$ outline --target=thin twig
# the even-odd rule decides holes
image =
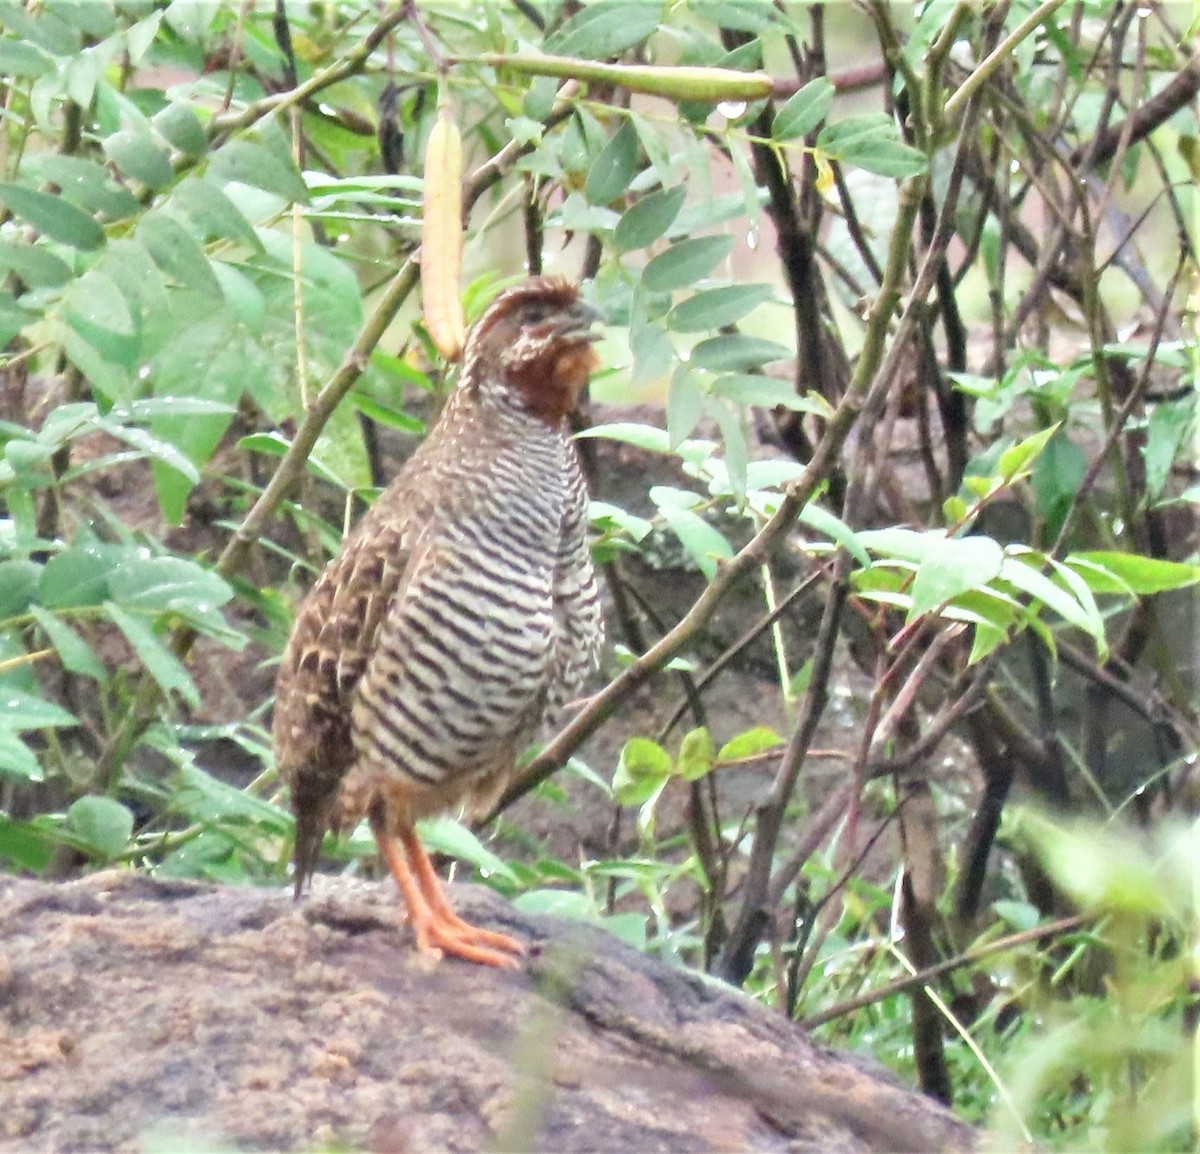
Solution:
[[[1038,941],[1082,928],[1091,920],[1091,915],[1074,915],[1018,932],[900,978],[823,1009],[801,1019],[799,1023],[805,1030],[811,1030],[832,1020],[852,1013],[890,997],[929,983],[964,966],[972,965],[989,957]]]
[[[814,586],[821,577],[821,573],[813,573],[785,596],[774,609],[760,618],[695,679],[695,688],[698,692],[708,686],[731,662],[735,660],[768,629],[773,625],[805,594]],[[660,744],[668,737],[672,729],[677,725],[689,708],[689,700],[685,696],[678,703],[670,716],[659,731],[656,739]]]
[[[210,143],[222,140],[272,114],[308,100],[317,93],[356,74],[364,69],[375,50],[395,27],[408,17],[407,9],[401,6],[384,17],[355,48],[293,89],[264,97],[250,104],[238,113],[214,116],[205,130]]]
[[[981,62],[946,102],[943,115],[946,122],[952,124],[963,114],[970,99],[985,84],[988,79],[1011,54],[1022,41],[1061,6],[1064,0],[1045,0]]]

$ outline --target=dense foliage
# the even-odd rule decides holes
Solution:
[[[440,99],[466,137],[467,317],[524,267],[577,277],[610,323],[594,394],[609,404],[580,437],[593,468],[614,444],[666,469],[636,504],[595,502],[596,548],[615,608],[606,686],[527,764],[502,804],[590,805],[607,814],[608,852],[568,861],[506,811],[503,856],[448,818],[425,837],[528,906],[601,920],[640,945],[717,972],[841,1043],[864,1047],[1000,1133],[1098,1149],[1190,1148],[1196,1136],[1189,1032],[1195,1024],[1193,774],[1197,735],[1194,484],[1197,69],[1186,5],[1093,2],[813,5],[755,0],[617,0],[457,3],[3,0],[0,20],[0,856],[10,868],[61,877],[82,866],[125,863],[165,874],[281,881],[293,824],[275,785],[268,733],[270,678],[295,602],[387,472],[389,445],[416,439],[451,377],[416,313],[423,151]],[[646,687],[687,702],[658,732],[629,734],[616,764],[584,763],[578,749]],[[776,671],[756,724],[731,728],[708,703],[713,682],[754,650]],[[818,727],[851,669],[865,688],[836,773],[810,785]],[[637,574],[665,557],[702,581],[689,606],[648,603]],[[721,640],[712,618],[728,594],[760,603],[743,637]],[[327,849],[359,865],[371,842],[357,833]],[[748,766],[760,773],[749,804],[724,783]],[[661,429],[618,408],[647,398],[662,408]]]

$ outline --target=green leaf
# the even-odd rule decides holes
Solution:
[[[654,0],[595,0],[586,5],[545,40],[544,49],[547,53],[598,60],[616,56],[646,39],[657,30],[663,18],[663,4]]]
[[[807,135],[823,121],[831,105],[835,88],[826,76],[818,76],[808,82],[786,101],[776,114],[772,126],[772,137],[777,141],[784,141]]]
[[[379,424],[408,433],[420,436],[426,432],[426,424],[418,418],[402,410],[361,393],[352,393],[349,400],[362,415]]]
[[[204,154],[207,146],[207,140],[203,126],[192,107],[183,101],[173,101],[152,117],[151,122],[158,133],[175,148],[185,155],[191,157],[198,157]]]
[[[67,608],[99,605],[108,595],[108,572],[128,554],[127,550],[119,546],[99,544],[75,545],[52,556],[44,566],[38,586],[38,600],[47,608]]]
[[[1105,622],[1093,595],[1084,578],[1073,569],[1050,557],[1049,562],[1054,574],[1055,583],[1062,585],[1074,598],[1091,623],[1090,634],[1099,638],[1105,638]],[[1106,646],[1102,643],[1099,648],[1106,654]]]
[[[704,398],[696,375],[687,364],[680,364],[673,375],[668,393],[666,415],[670,448],[675,449],[692,433],[702,414]]]
[[[15,215],[23,219],[49,238],[78,249],[91,250],[103,245],[105,238],[104,230],[92,217],[73,205],[64,197],[52,195],[11,182],[0,182],[0,202]]]
[[[578,890],[572,890],[543,888],[522,892],[513,899],[513,905],[523,912],[538,915],[543,914],[585,922],[595,923],[599,920],[593,902],[586,894]]]
[[[222,261],[212,261],[210,267],[220,286],[229,311],[246,330],[253,339],[260,340],[264,332],[266,317],[266,303],[256,284],[237,267]]]
[[[640,805],[660,789],[663,783],[671,775],[672,765],[670,755],[661,745],[645,737],[635,737],[628,740],[622,750],[613,781],[613,795],[619,805]]]
[[[733,762],[754,757],[761,753],[785,744],[785,739],[775,731],[765,726],[758,726],[747,730],[731,739],[722,746],[717,755],[717,762],[722,763]]]
[[[72,4],[55,3],[51,6],[61,20],[66,22],[89,38],[102,39],[113,35],[116,30],[116,6],[76,2]]]
[[[107,169],[93,161],[71,156],[49,153],[38,155],[34,166],[44,179],[58,184],[61,196],[85,212],[100,212],[115,220],[131,216],[139,210],[139,202],[133,194],[116,183]]]
[[[291,442],[276,432],[249,434],[239,439],[237,446],[239,450],[258,452],[277,457],[281,457],[288,451]]]
[[[88,108],[91,104],[103,72],[104,62],[101,57],[101,45],[86,49],[67,61],[62,71],[62,76],[67,96],[82,108]]]
[[[985,585],[999,575],[1004,561],[1004,551],[996,541],[987,537],[968,537],[960,539],[945,538],[933,547],[918,569],[911,589],[912,603],[908,616],[909,621],[934,611],[966,591]]]
[[[64,261],[41,247],[9,240],[0,240],[0,271],[13,271],[31,288],[50,288],[59,286],[71,279],[72,271]]]
[[[278,834],[290,833],[294,824],[290,814],[279,806],[213,777],[195,764],[181,764],[178,773],[178,787],[173,798],[173,808],[191,821],[210,823],[226,828],[233,822],[251,823]],[[177,758],[178,739],[158,725],[147,733],[145,743],[171,758],[173,749]]]
[[[899,526],[895,526],[883,529],[858,531],[859,542],[879,558],[898,559],[919,564],[923,562],[937,550],[945,540],[945,534],[935,530],[919,532]]]
[[[903,142],[892,119],[881,112],[848,118],[825,127],[818,136],[816,144],[818,149],[831,157],[884,176],[902,178],[919,174],[927,169],[927,159],[922,153]]]
[[[1200,583],[1200,566],[1118,552],[1102,551],[1088,551],[1070,554],[1064,562],[1081,575],[1094,593],[1132,593],[1143,597]]]
[[[788,696],[793,699],[798,698],[807,692],[811,684],[813,672],[815,667],[814,659],[810,657],[803,664],[791,677],[787,689]]]
[[[19,868],[40,874],[46,869],[53,853],[54,840],[37,828],[33,822],[17,822],[0,813],[0,859],[6,859]],[[0,732],[0,773],[9,768],[4,750],[5,735]],[[29,780],[42,780],[39,768],[36,775]]]
[[[827,418],[833,413],[827,400],[810,392],[803,396],[799,395],[791,381],[759,374],[741,373],[728,373],[717,377],[712,384],[712,393],[741,405],[769,408],[782,407],[799,412],[807,412]]]
[[[601,233],[610,233],[619,219],[617,213],[612,209],[600,206],[589,205],[585,198],[573,193],[567,196],[562,205],[559,216],[554,223],[564,229],[576,231],[587,231]]]
[[[156,11],[130,25],[125,34],[125,44],[130,63],[135,66],[139,64],[154,42],[160,27],[162,16],[162,11]]]
[[[0,289],[0,347],[5,346],[29,325],[40,318],[40,313],[26,308],[16,301],[12,293]]]
[[[820,533],[836,544],[846,549],[857,562],[864,567],[870,565],[870,557],[861,541],[860,536],[838,517],[811,500],[801,511],[798,517],[799,521]]]
[[[126,806],[112,798],[92,795],[80,798],[71,805],[67,812],[67,827],[76,835],[86,848],[101,858],[110,859],[121,853],[127,846],[133,831],[133,814]]]
[[[674,224],[673,231],[682,235],[688,235],[733,220],[744,220],[748,212],[746,189],[715,196],[696,199],[684,206]],[[762,189],[761,197],[766,198],[766,191]]]
[[[1050,439],[1036,460],[1030,482],[1037,499],[1038,511],[1047,523],[1049,534],[1056,535],[1068,508],[1087,472],[1087,456],[1060,428],[1057,435]]]
[[[77,725],[77,718],[54,702],[17,690],[0,688],[0,729],[19,732],[37,729],[68,727]]]
[[[1005,482],[1013,482],[1045,448],[1058,431],[1061,423],[1057,423],[1040,431],[1008,448],[1000,455],[996,468],[999,475]]]
[[[658,324],[646,323],[632,332],[630,345],[634,358],[634,364],[630,376],[631,384],[638,385],[647,384],[661,379],[670,369],[676,358],[675,349],[665,331]]]
[[[1156,498],[1163,492],[1185,437],[1195,418],[1195,400],[1193,395],[1183,403],[1161,403],[1155,406],[1150,416],[1143,450],[1146,466],[1146,487],[1151,498]]]
[[[145,620],[125,611],[111,601],[105,604],[106,613],[124,635],[147,670],[164,693],[177,693],[186,704],[194,708],[199,706],[200,698],[188,671],[166,645],[164,641]]]
[[[644,518],[634,515],[619,507],[602,501],[592,500],[589,504],[589,518],[594,528],[601,532],[607,532],[614,528],[624,532],[635,542],[640,542],[653,531],[653,524]]]
[[[55,65],[53,60],[34,46],[23,41],[4,37],[0,42],[0,75],[15,78],[31,78],[41,76],[54,71]]]
[[[108,421],[98,421],[98,425],[113,436],[131,446],[157,463],[164,464],[178,473],[192,486],[199,482],[199,472],[189,458],[172,444],[141,428]]]
[[[747,484],[747,468],[749,461],[749,446],[744,425],[739,412],[727,404],[710,398],[706,401],[705,409],[718,425],[723,443],[723,462],[727,472],[732,492],[740,503],[745,496]]]
[[[629,444],[646,451],[662,453],[670,453],[671,447],[667,431],[653,426],[630,422],[615,422],[590,427],[574,435],[578,438],[603,438]]]
[[[12,559],[0,562],[0,620],[23,613],[27,610],[35,595],[42,568],[35,562],[25,559]]]
[[[928,161],[924,154],[899,139],[873,138],[861,138],[843,146],[836,158],[844,164],[850,164],[881,176],[903,179],[921,174],[928,168]]]
[[[972,647],[968,659],[968,664],[973,665],[978,663],[1008,640],[1008,631],[986,622],[978,622],[973,629]]]
[[[648,939],[646,914],[632,910],[624,912],[601,916],[600,923],[606,931],[640,952],[646,952]]]
[[[1071,594],[1061,588],[1036,567],[1041,557],[1032,550],[1022,550],[1029,562],[1011,554],[1006,557],[1000,573],[1000,578],[1057,613],[1063,620],[1092,636],[1100,653],[1107,653],[1106,641],[1101,621],[1099,629],[1095,620]]]
[[[150,557],[132,556],[110,571],[108,581],[110,596],[124,608],[143,612],[186,611],[192,608],[223,605],[233,597],[233,590],[218,574],[184,558],[170,556]]]
[[[148,131],[141,129],[125,129],[105,137],[102,142],[104,152],[120,171],[155,191],[174,180],[175,173],[168,154]]]
[[[182,224],[163,210],[155,210],[146,214],[138,223],[135,235],[161,270],[177,280],[180,284],[210,296],[220,298],[221,287],[202,248]]]
[[[208,171],[210,175],[226,181],[235,181],[276,194],[287,202],[307,203],[309,197],[307,185],[293,163],[286,162],[265,145],[251,140],[239,138],[229,141],[216,152],[210,161]]]
[[[771,0],[689,0],[688,7],[691,12],[721,28],[760,34],[781,20],[781,13]]]
[[[73,283],[64,301],[64,319],[77,334],[110,363],[132,368],[140,361],[141,345],[134,319],[125,298],[117,284],[97,267],[93,267]]]
[[[666,233],[678,215],[686,197],[686,187],[682,184],[669,188],[664,188],[641,198],[623,214],[614,231],[613,240],[618,250],[625,251],[647,247]]]
[[[484,846],[470,829],[447,815],[418,822],[418,829],[422,842],[429,850],[447,855],[475,866],[484,878],[497,874],[511,881],[515,879],[512,872],[504,861]]]
[[[674,306],[666,317],[667,328],[676,332],[689,332],[708,331],[735,323],[759,305],[774,296],[774,290],[767,284],[739,284],[703,290]]]
[[[104,666],[88,644],[64,622],[41,606],[34,605],[30,607],[33,616],[58,654],[64,670],[102,682],[107,676]]]
[[[694,781],[700,779],[713,769],[715,758],[715,751],[713,739],[709,730],[703,727],[690,730],[682,739],[677,764],[677,773],[685,781]]]
[[[638,151],[638,139],[636,130],[630,121],[625,120],[601,150],[589,170],[584,190],[587,200],[594,205],[605,205],[623,199],[634,176]]]
[[[720,335],[699,342],[692,351],[692,362],[695,366],[714,372],[742,372],[758,368],[767,363],[792,359],[793,354],[787,347],[776,342],[737,333]]]
[[[222,402],[199,397],[177,396],[164,395],[134,399],[125,406],[115,406],[108,414],[109,421],[144,421],[152,418],[167,417],[188,417],[223,414],[231,415],[237,411],[235,406]]]
[[[659,499],[661,487],[656,486],[650,490],[651,499],[655,501],[667,525],[678,538],[703,574],[710,580],[716,575],[718,559],[727,559],[733,556],[732,547],[722,534],[697,513]]]
[[[749,489],[755,491],[781,488],[804,475],[806,467],[797,461],[779,458],[748,462],[747,471],[747,484]]]
[[[642,285],[648,292],[659,292],[688,287],[706,275],[732,251],[733,239],[730,234],[686,239],[676,242],[648,262],[642,273]]]
[[[1021,811],[1019,832],[1036,843],[1039,858],[1053,878],[1088,911],[1122,911],[1143,919],[1164,919],[1174,923],[1179,911],[1171,909],[1170,861],[1165,863],[1159,855],[1148,853],[1144,836],[1135,830],[1056,821],[1031,811]]]
[[[204,240],[225,238],[244,243],[256,251],[261,250],[262,245],[254,228],[229,197],[209,179],[192,177],[184,180],[172,191],[170,202],[172,209],[183,212],[194,225]]]
[[[1029,931],[1038,925],[1041,919],[1041,914],[1036,906],[1028,902],[1001,899],[993,902],[991,907],[998,917],[1002,919],[1013,931],[1020,932]]]
[[[823,151],[836,157],[845,145],[864,139],[898,139],[899,135],[894,120],[888,115],[881,112],[873,112],[848,117],[828,125],[821,131],[816,144]]]
[[[35,754],[15,731],[0,727],[0,777],[4,775],[38,783],[44,780],[44,772]],[[0,856],[5,856],[4,844],[0,840]],[[0,824],[7,820],[4,815],[0,814]]]

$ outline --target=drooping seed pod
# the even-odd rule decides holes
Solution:
[[[460,358],[465,338],[465,327],[460,288],[463,243],[462,202],[463,151],[461,135],[448,101],[439,101],[437,116],[427,143],[423,180],[423,213],[420,262],[425,324],[435,347],[449,362]]]
[[[552,55],[484,54],[476,59],[499,69],[509,69],[525,75],[553,76],[624,87],[628,91],[660,96],[677,101],[750,101],[770,97],[774,91],[774,79],[764,72],[745,72],[721,67],[640,65],[613,64]]]

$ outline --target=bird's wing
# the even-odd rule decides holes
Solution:
[[[297,889],[314,868],[324,831],[328,828],[341,782],[355,759],[351,728],[351,703],[389,604],[404,580],[415,550],[419,552],[425,521],[413,516],[390,519],[371,511],[345,544],[343,551],[327,568],[302,603],[277,676],[274,727],[277,772],[290,789],[297,825],[295,858]]]

